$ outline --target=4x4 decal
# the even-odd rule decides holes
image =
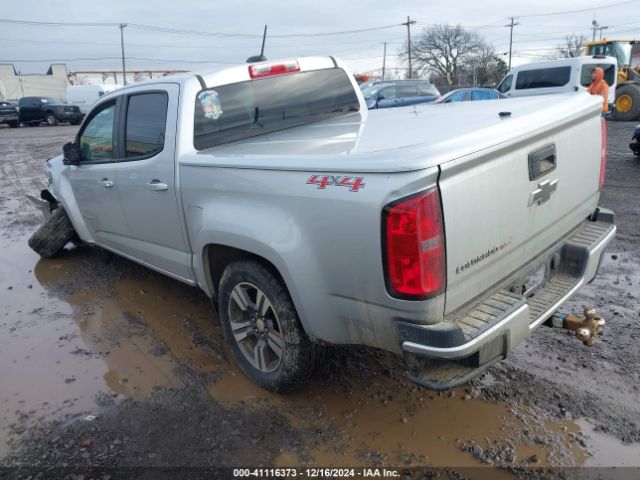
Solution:
[[[348,187],[349,191],[356,192],[360,189],[364,188],[366,184],[364,182],[364,177],[339,176],[321,175],[312,175],[307,181],[306,183],[312,185],[316,185],[318,189],[326,189],[327,186],[333,186]]]

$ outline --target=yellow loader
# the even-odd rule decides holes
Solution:
[[[615,57],[618,63],[618,79],[615,100],[615,107],[612,114],[614,119],[628,121],[640,119],[640,40],[613,40],[603,39],[595,42],[585,42],[585,54],[589,56],[600,55]]]

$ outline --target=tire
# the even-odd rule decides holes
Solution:
[[[19,127],[19,122],[9,122],[8,124],[10,128],[15,128]]]
[[[258,262],[250,260],[240,260],[229,265],[223,273],[219,288],[218,307],[219,317],[227,339],[242,371],[257,385],[267,390],[282,393],[291,391],[299,387],[313,375],[323,355],[324,347],[309,340],[302,326],[292,301],[284,285],[270,270]],[[264,296],[260,298],[258,292]]]
[[[45,116],[45,120],[48,126],[55,126],[58,124],[58,120],[53,112],[47,112]]]
[[[71,125],[76,126],[80,124],[81,122],[81,120],[74,120],[76,121],[71,121],[70,123]]]
[[[621,121],[631,121],[640,117],[640,84],[626,84],[618,88],[616,92],[616,107],[613,113],[613,119]],[[623,112],[620,108],[624,105]]]
[[[48,221],[41,226],[30,238],[28,243],[31,248],[43,258],[47,259],[56,256],[70,240],[76,237],[76,233],[72,224],[64,208],[58,207],[52,214]]]

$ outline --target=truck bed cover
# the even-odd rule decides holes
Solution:
[[[387,172],[420,170],[499,146],[504,147],[552,129],[556,126],[576,121],[600,108],[600,100],[587,94],[575,94],[527,97],[494,101],[463,102],[456,104],[431,104],[357,113],[229,143],[204,150],[184,157],[182,163],[211,165],[213,156],[216,166],[247,168],[298,170],[321,169],[338,172]],[[508,112],[501,117],[500,112]]]

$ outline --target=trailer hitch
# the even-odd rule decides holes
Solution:
[[[601,329],[606,324],[605,320],[598,315],[595,308],[585,307],[583,311],[584,318],[578,315],[555,313],[549,322],[550,326],[557,328],[563,328],[575,332],[575,336],[587,346],[594,346],[597,336]]]

